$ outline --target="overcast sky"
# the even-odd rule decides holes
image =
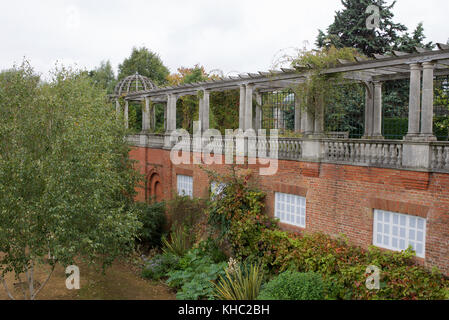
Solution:
[[[206,70],[221,69],[226,75],[230,72],[253,72],[269,69],[279,53],[303,46],[304,41],[314,44],[318,29],[324,29],[332,23],[335,11],[341,9],[340,0],[166,0],[162,1],[146,0],[44,0],[34,1],[17,0],[11,1],[1,0],[0,19],[0,69],[10,68],[15,62],[20,63],[25,55],[37,71],[45,73],[58,61],[67,64],[76,64],[82,68],[92,69],[103,60],[110,60],[115,69],[131,52],[132,46],[145,46],[159,54],[172,73],[180,66],[190,67],[198,63],[204,65]],[[446,42],[449,37],[449,27],[448,20],[449,0],[398,0],[394,10],[396,22],[402,22],[412,31],[419,22],[423,22],[428,40],[436,42]]]

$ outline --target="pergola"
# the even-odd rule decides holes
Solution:
[[[390,55],[377,55],[372,59],[357,59],[356,63],[340,60],[339,65],[325,70],[323,74],[343,73],[346,79],[363,83],[366,89],[365,118],[365,131],[364,138],[378,139],[382,137],[382,83],[389,80],[410,79],[409,124],[407,139],[420,140],[435,140],[433,133],[433,81],[435,76],[449,75],[449,46],[444,44],[438,44],[438,50],[430,50],[422,48],[416,48],[416,52],[412,54],[395,51]],[[176,129],[176,102],[179,97],[190,95],[197,95],[199,91],[203,92],[200,99],[200,119],[203,131],[209,129],[209,97],[211,92],[240,89],[240,105],[239,128],[244,130],[251,129],[260,129],[261,115],[260,107],[261,103],[261,93],[290,88],[306,79],[310,71],[308,66],[264,72],[243,74],[237,76],[219,78],[207,81],[170,87],[157,87],[148,79],[137,74],[125,79],[117,85],[115,96],[117,103],[117,111],[119,111],[118,97],[124,96],[126,102],[125,111],[125,120],[127,124],[127,101],[146,101],[146,106],[143,111],[143,131],[148,131],[154,121],[154,114],[150,115],[150,102],[166,103],[165,127],[168,134]],[[307,136],[316,136],[323,133],[323,115],[318,112],[314,115],[304,111],[299,105],[299,98],[297,103],[295,115],[295,131],[303,132]],[[256,114],[253,114],[252,102],[255,97],[257,103]]]

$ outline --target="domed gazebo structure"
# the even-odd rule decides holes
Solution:
[[[127,77],[120,81],[115,88],[114,93],[115,97],[121,97],[130,93],[135,92],[146,91],[150,90],[157,89],[157,86],[148,78],[144,76],[140,75],[136,71],[136,74]]]
[[[144,76],[140,75],[136,71],[136,74],[127,77],[120,81],[116,86],[114,90],[114,96],[116,103],[116,111],[118,115],[121,111],[121,108],[119,98],[125,97],[124,117],[125,125],[128,129],[128,118],[129,100],[125,98],[131,93],[136,93],[144,91],[148,91],[158,89],[158,87],[148,78]],[[151,121],[149,118],[149,111],[150,113],[148,102],[145,107],[142,111],[143,113],[144,124],[143,122],[143,131],[149,130],[152,125]]]

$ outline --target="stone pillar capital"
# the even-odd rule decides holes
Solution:
[[[414,63],[410,64],[410,69],[413,70],[420,70],[421,68],[421,64],[419,63]]]
[[[423,69],[427,69],[426,70],[430,69],[434,69],[435,67],[435,63],[430,61],[426,62],[423,62],[422,65]]]

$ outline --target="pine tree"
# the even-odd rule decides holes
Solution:
[[[393,22],[393,15],[392,10],[395,4],[395,0],[391,5],[387,5],[385,0],[341,0],[344,7],[343,11],[337,11],[334,22],[328,28],[326,34],[320,29],[316,44],[320,48],[330,45],[334,45],[338,48],[349,47],[357,48],[361,52],[368,56],[375,54],[383,54],[389,51],[398,49],[401,46],[402,34],[407,31],[407,27],[402,24]],[[367,20],[371,14],[366,12],[369,5],[374,5],[378,7],[380,11],[380,20],[379,27],[371,31],[367,26]]]

